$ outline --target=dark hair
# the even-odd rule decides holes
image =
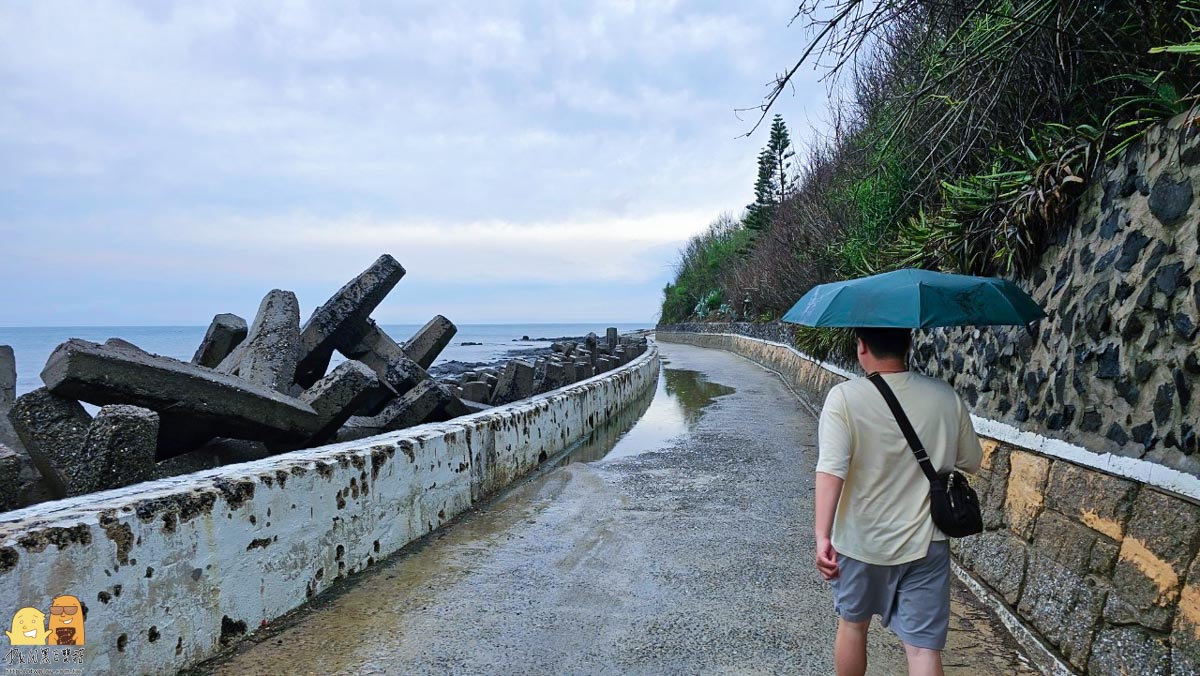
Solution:
[[[901,359],[905,358],[910,347],[912,338],[912,333],[910,329],[902,328],[891,328],[861,327],[853,329],[856,337],[862,340],[872,355],[878,358],[885,358],[892,357]]]

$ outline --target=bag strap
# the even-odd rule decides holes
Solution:
[[[912,450],[923,472],[932,485],[938,482],[938,475],[930,460],[926,451],[894,393],[881,374],[873,373],[867,377],[877,388],[889,406],[901,430]]]

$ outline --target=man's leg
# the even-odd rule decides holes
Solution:
[[[918,647],[904,643],[910,676],[944,676],[941,657],[941,651]]]
[[[863,676],[866,670],[867,660],[867,634],[871,620],[859,622],[851,622],[840,618],[835,641],[835,663],[837,676]]]

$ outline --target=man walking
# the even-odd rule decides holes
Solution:
[[[815,528],[818,572],[833,585],[835,609],[840,617],[835,642],[835,662],[838,676],[860,676],[865,673],[867,629],[874,614],[900,637],[905,646],[910,675],[942,675],[941,653],[946,641],[949,619],[950,556],[947,538],[933,525],[929,503],[930,485],[883,396],[871,381],[860,377],[833,387],[826,400],[819,422],[819,457],[816,470]],[[858,360],[867,374],[879,373],[893,390],[939,474],[956,468],[971,473],[979,469],[982,451],[966,407],[947,383],[908,371],[905,363],[912,336],[908,329],[855,328]]]

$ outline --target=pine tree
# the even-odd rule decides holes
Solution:
[[[755,201],[747,207],[747,213],[744,220],[745,227],[752,230],[764,230],[770,223],[775,207],[785,199],[789,190],[788,174],[791,166],[790,159],[794,154],[786,126],[781,116],[777,114],[774,118],[768,143],[758,155],[758,174],[755,186]]]

